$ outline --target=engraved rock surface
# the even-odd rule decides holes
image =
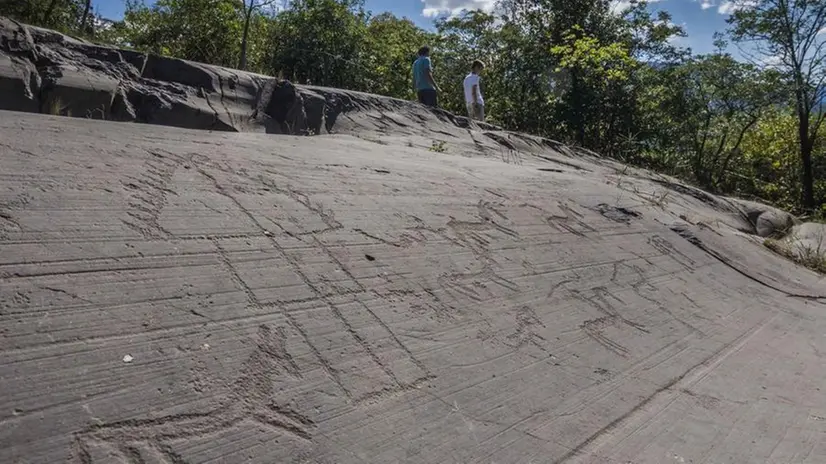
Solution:
[[[239,463],[826,463],[826,279],[767,250],[761,238],[790,225],[800,240],[819,240],[824,232],[769,208],[722,197],[546,139],[503,131],[408,102],[333,89],[308,88],[245,73],[101,47],[0,19],[0,106],[22,112],[0,111],[0,463],[152,464]],[[79,119],[35,114],[45,106]]]
[[[641,171],[619,166],[584,152],[542,142],[504,156],[475,142],[489,139],[478,129],[456,129],[442,153],[431,151],[426,126],[399,133],[304,137],[225,133],[0,111],[0,423],[0,462],[144,463],[569,462],[608,463],[719,462],[824,462],[826,397],[820,393],[826,367],[826,280],[767,251],[730,200],[699,201],[695,192],[681,193]]]

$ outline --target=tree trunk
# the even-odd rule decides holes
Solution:
[[[748,123],[741,131],[733,147],[729,151],[718,173],[715,183],[715,189],[719,189],[719,185],[728,170],[731,161],[734,156],[741,153],[740,146],[741,145],[746,133],[756,124],[759,118],[755,116],[750,119]]]
[[[801,182],[802,180],[803,206],[807,212],[811,212],[815,210],[814,186],[812,155],[812,151],[813,145],[808,139],[803,143],[801,145],[801,153],[802,171]]]
[[[87,24],[88,19],[91,8],[91,0],[86,0],[85,2],[83,16],[82,14],[79,30],[82,34],[86,32]]]
[[[571,79],[572,105],[574,120],[575,137],[576,141],[579,146],[584,146],[585,138],[584,104],[580,87],[580,81],[578,69],[571,69]]]
[[[802,173],[801,171],[802,194],[802,206],[806,212],[811,212],[815,209],[813,168],[812,159],[813,139],[812,141],[809,132],[809,113],[803,104],[803,96],[798,93],[798,119],[799,139]]]
[[[248,42],[249,30],[253,13],[254,4],[254,0],[249,0],[250,4],[245,16],[245,20],[242,38],[239,63],[238,69],[242,70],[246,70],[247,66],[247,60]]]

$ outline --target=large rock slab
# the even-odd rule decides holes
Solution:
[[[826,374],[826,279],[770,252],[751,232],[739,230],[743,213],[730,202],[573,149],[543,145],[502,157],[501,143],[532,144],[530,137],[498,141],[473,133],[444,135],[444,150],[431,150],[429,138],[405,125],[395,135],[377,130],[351,136],[300,137],[201,131],[0,111],[0,428],[0,462],[69,463],[329,462],[492,463],[562,462],[660,464],[669,462],[816,463],[826,462],[826,397],[821,392]],[[366,101],[356,95],[342,106]]]

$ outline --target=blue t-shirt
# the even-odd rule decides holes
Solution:
[[[413,77],[416,89],[417,90],[433,90],[434,88],[427,78],[427,73],[431,68],[431,61],[429,57],[420,57],[413,63]]]

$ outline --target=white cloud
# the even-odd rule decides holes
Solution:
[[[444,15],[452,17],[458,15],[464,10],[481,10],[487,12],[492,12],[495,8],[497,0],[422,0],[423,6],[422,15],[429,18],[432,18]],[[612,12],[619,13],[632,5],[632,0],[613,0],[612,5]],[[663,0],[648,0],[648,3],[655,3]]]
[[[737,6],[734,2],[730,1],[724,1],[718,8],[718,13],[724,15],[728,15],[732,13],[737,10]]]
[[[628,1],[622,0],[620,1],[614,1],[612,5],[612,11],[615,13],[619,13],[631,6],[631,1]]]
[[[756,5],[756,2],[752,0],[725,0],[719,5],[718,9],[718,13],[722,15],[730,15],[736,11],[751,7]]]
[[[753,0],[725,0],[721,1],[717,0],[694,0],[694,2],[699,3],[702,10],[706,10],[717,7],[717,12],[722,15],[730,15],[736,11],[753,6],[757,3]]]
[[[611,7],[612,10],[615,14],[620,13],[631,6],[633,2],[630,0],[613,0]],[[648,0],[648,4],[658,2],[663,0]]]
[[[431,18],[442,15],[455,16],[459,14],[464,10],[481,10],[486,12],[490,12],[494,10],[496,4],[496,0],[422,0],[424,7],[422,11],[423,16]]]

